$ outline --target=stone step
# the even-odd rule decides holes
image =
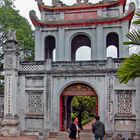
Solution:
[[[55,134],[50,134],[50,136],[48,137],[53,138],[57,138],[55,139],[59,138],[57,139],[64,138],[68,138],[69,134],[70,133],[64,132],[59,132],[59,134],[58,132],[56,136],[56,134],[54,135]],[[92,138],[93,136],[94,135],[90,132],[88,132],[82,131],[84,132],[80,132],[80,137],[85,138]]]

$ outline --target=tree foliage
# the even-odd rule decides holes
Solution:
[[[123,64],[122,64],[118,70],[117,74],[119,78],[121,83],[126,83],[130,80],[134,80],[135,78],[140,77],[140,54],[138,53],[139,54],[134,54],[128,58],[126,59],[125,60]],[[127,42],[124,42],[125,45],[133,45],[132,48],[135,45],[140,46],[140,30],[139,28],[135,28],[137,29],[134,29],[126,35],[129,39],[131,41]],[[136,17],[133,22],[133,24],[139,27],[140,25],[140,8],[136,13]]]
[[[87,120],[89,118],[93,117],[95,115],[96,101],[96,97],[92,96],[94,97],[88,96],[74,96],[72,102],[72,109],[73,111],[72,112],[76,115],[73,117],[78,116],[79,118],[79,119],[83,120]]]
[[[118,71],[119,78],[122,80],[119,82],[123,82],[126,83],[130,80],[134,80],[135,78],[140,77],[140,56],[137,54],[133,54],[133,55],[126,59],[125,60],[124,62],[120,67]]]
[[[7,37],[6,36],[9,30],[16,30],[17,40],[20,46],[21,51],[21,58],[25,60],[32,59],[34,55],[34,39],[33,32],[30,25],[26,19],[20,15],[18,10],[15,9],[13,5],[13,1],[9,0],[1,0],[0,13],[0,46],[3,47],[5,42],[7,39]],[[1,59],[3,58],[3,54],[1,51],[0,57]]]

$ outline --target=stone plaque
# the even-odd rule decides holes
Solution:
[[[26,77],[26,83],[25,81],[26,87],[43,87],[44,85],[43,77]]]
[[[44,120],[41,118],[26,118],[25,123],[26,129],[42,129],[43,128],[43,124]]]
[[[115,122],[115,131],[122,131],[120,132],[124,131],[131,132],[135,131],[135,125],[136,125],[134,120],[118,120],[116,121]]]

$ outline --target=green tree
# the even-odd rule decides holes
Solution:
[[[74,96],[72,102],[72,108],[73,112],[71,112],[75,114],[76,115],[73,117],[78,116],[79,120],[79,124],[80,123],[85,120],[87,120],[94,116],[95,114],[96,97],[92,96],[94,97],[88,96]],[[81,127],[82,129],[82,126]]]
[[[3,58],[3,54],[2,49],[3,48],[5,43],[7,39],[7,34],[9,31],[10,30],[16,30],[17,41],[18,41],[20,48],[20,58],[23,60],[28,60],[33,59],[34,55],[34,39],[33,32],[30,25],[26,19],[20,15],[18,10],[16,10],[13,4],[14,4],[14,0],[0,0],[0,71],[2,71],[3,67],[2,62],[1,64]],[[0,84],[0,91],[4,92],[3,91],[3,84]],[[3,75],[0,75],[0,79],[3,80],[5,80],[4,79]]]
[[[20,49],[21,55],[20,55],[22,60],[28,60],[33,58],[34,56],[34,39],[33,32],[30,25],[26,19],[20,15],[18,10],[15,9],[13,5],[13,1],[11,0],[1,0],[0,13],[0,46],[3,47],[5,42],[7,39],[7,37],[6,36],[9,30],[16,30],[17,40],[20,46]],[[1,50],[0,54],[0,58],[3,59],[3,53]]]
[[[140,53],[136,54],[134,54],[130,56],[131,57],[125,59],[123,64],[122,64],[118,70],[117,74],[120,80],[120,82],[126,83],[130,80],[134,80],[136,78],[140,77]],[[137,29],[134,29],[126,35],[129,39],[131,41],[127,42],[124,42],[125,45],[132,45],[132,47],[135,45],[140,46],[140,30],[139,28],[135,28]],[[138,10],[137,10],[136,14],[136,18],[134,19],[133,24],[139,27],[140,25],[140,9]]]

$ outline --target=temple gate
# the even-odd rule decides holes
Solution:
[[[36,0],[41,14],[41,20],[38,19],[34,11],[30,11],[30,17],[35,27],[35,61],[27,62],[19,62],[19,47],[15,37],[10,37],[6,44],[4,51],[5,86],[4,109],[4,116],[2,134],[12,136],[18,135],[22,132],[36,132],[48,129],[52,133],[57,133],[69,124],[69,114],[65,113],[63,118],[64,106],[63,100],[67,103],[71,102],[72,97],[81,95],[88,96],[97,96],[96,111],[100,116],[105,125],[107,133],[111,135],[116,134],[123,134],[127,132],[135,135],[140,134],[140,110],[139,106],[140,96],[139,78],[126,84],[120,84],[116,74],[119,65],[123,62],[123,58],[127,57],[129,53],[127,47],[123,45],[123,41],[127,41],[126,34],[129,30],[131,20],[134,14],[135,8],[133,3],[130,3],[128,11],[125,12],[125,6],[126,0],[116,0],[118,1],[104,0],[96,4],[89,3],[88,0],[77,0],[77,3],[71,6],[66,5],[60,1],[52,1],[53,6],[48,6],[44,4],[42,0]],[[90,49],[91,59],[88,61],[76,61],[76,51],[82,46],[86,46]],[[117,58],[107,58],[107,48],[111,46],[115,46],[117,53]],[[67,107],[67,112],[71,108]],[[54,51],[55,53],[55,62],[54,59]],[[65,119],[67,124],[64,125]]]

